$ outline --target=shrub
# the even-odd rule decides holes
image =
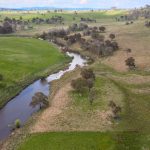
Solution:
[[[119,49],[118,43],[114,41],[111,43],[111,46],[113,49],[115,51]]]
[[[94,31],[91,33],[91,37],[94,39],[98,39],[99,37],[99,33]]]
[[[86,88],[87,84],[86,80],[82,78],[79,78],[75,80],[72,80],[71,85],[75,91],[76,90],[77,92],[81,92],[79,93],[84,92],[82,91]]]
[[[98,40],[102,42],[104,41],[105,37],[104,35],[99,35],[99,36]]]
[[[86,80],[91,78],[95,80],[95,75],[92,69],[82,69],[81,71],[81,75],[85,80],[86,78]]]
[[[20,128],[21,126],[21,122],[18,118],[16,121],[15,119],[15,128]]]
[[[130,57],[126,60],[125,61],[126,65],[130,68],[128,69],[135,69],[136,65],[135,67],[135,59],[132,57]]]
[[[104,26],[100,26],[102,27],[99,27],[100,32],[105,32],[106,28]]]
[[[92,88],[89,93],[89,101],[92,106],[93,103],[96,98],[97,94],[97,90],[94,88]]]
[[[115,39],[115,34],[110,34],[109,37],[111,40]]]
[[[119,118],[119,114],[121,113],[122,109],[121,107],[116,105],[114,101],[110,101],[109,106],[111,107],[113,114],[113,118],[115,119]]]

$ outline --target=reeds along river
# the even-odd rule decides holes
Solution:
[[[23,90],[19,95],[14,98],[9,102],[7,104],[4,108],[0,110],[0,140],[2,140],[8,137],[11,133],[11,129],[9,125],[13,124],[16,119],[18,119],[20,120],[22,125],[25,124],[31,115],[39,110],[39,108],[38,106],[33,108],[30,104],[35,93],[40,92],[41,92],[48,96],[50,91],[50,82],[57,79],[60,79],[65,73],[75,69],[77,65],[81,66],[82,67],[86,64],[86,60],[84,59],[78,54],[67,52],[66,54],[71,57],[74,57],[69,65],[69,68],[63,71],[64,70],[61,70],[57,73],[52,74],[47,77],[46,80],[47,81],[42,82],[42,80],[38,80],[33,83]]]

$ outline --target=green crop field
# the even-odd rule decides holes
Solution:
[[[63,67],[64,63],[68,61],[68,57],[65,56],[58,51],[58,49],[46,42],[30,38],[30,39],[26,38],[8,37],[1,37],[0,40],[0,73],[3,77],[3,81],[0,81],[0,106],[5,103],[8,99],[18,93],[23,87],[23,86],[28,84],[35,79],[36,79],[41,76],[46,75],[46,73],[53,71],[56,71],[58,68]]]

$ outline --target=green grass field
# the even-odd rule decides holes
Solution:
[[[58,13],[51,11],[52,12],[42,11],[30,11],[29,13],[20,11],[21,12],[13,11],[4,11],[0,12],[1,18],[2,19],[6,17],[14,18],[19,19],[21,15],[24,20],[32,19],[33,17],[48,18],[52,17],[53,16],[57,16],[57,15],[61,16],[67,21],[72,21],[74,16],[75,18],[76,16],[77,20],[81,18],[82,17],[86,17],[84,18],[89,17],[93,18],[94,17],[96,19],[102,19],[111,18],[117,16],[119,16],[125,13],[127,13],[127,11],[125,10],[106,10],[108,11],[104,10],[106,11],[97,11],[93,12],[87,11],[78,11],[78,14],[76,15],[75,16],[74,11],[64,11],[60,13],[59,11]]]
[[[40,149],[47,150],[96,150],[100,149],[107,150],[113,150],[115,145],[110,134],[108,132],[108,134],[89,132],[79,132],[67,133],[63,132],[65,133],[49,133],[37,134],[31,135],[28,139],[22,146],[17,149],[20,150],[25,150],[29,149],[30,150],[42,150]]]
[[[30,136],[29,137],[22,145],[18,147],[18,150],[135,150],[148,149],[150,145],[149,140],[148,142],[149,136],[147,135],[141,134],[134,132],[122,132],[124,133],[116,132],[107,132],[105,133],[97,132],[53,132],[51,133],[46,133],[34,134]],[[140,139],[144,139],[141,142]],[[142,138],[145,137],[145,139]]]
[[[51,45],[47,42],[34,39],[11,37],[1,37],[0,40],[0,74],[2,74],[4,79],[0,82],[0,106],[2,106],[8,99],[16,94],[26,85],[27,85],[34,80],[40,77],[45,75],[49,72],[55,71],[61,67],[63,67],[65,63],[69,61],[68,57],[65,56],[59,52],[57,48]]]

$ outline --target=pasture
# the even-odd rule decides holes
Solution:
[[[119,45],[119,50],[115,52],[112,56],[99,58],[95,57],[94,56],[95,62],[87,67],[93,68],[96,78],[93,88],[98,91],[92,105],[89,102],[89,92],[87,91],[81,94],[74,92],[70,85],[72,79],[80,76],[81,69],[79,68],[72,72],[68,73],[59,80],[54,82],[52,85],[52,93],[49,98],[49,100],[55,100],[59,102],[57,107],[59,114],[55,110],[53,116],[49,113],[51,109],[55,109],[52,104],[47,110],[41,112],[36,116],[33,124],[28,127],[27,137],[20,142],[17,146],[18,150],[36,150],[40,149],[65,150],[101,150],[148,150],[150,146],[150,142],[149,138],[150,134],[150,94],[150,71],[150,45],[149,47],[150,36],[149,38],[150,30],[144,26],[144,19],[141,18],[130,25],[125,25],[124,21],[116,22],[114,18],[128,12],[124,10],[110,10],[108,11],[97,11],[93,12],[85,11],[79,11],[77,15],[72,11],[57,12],[57,13],[45,11],[33,12],[1,12],[1,19],[7,16],[17,18],[21,16],[26,20],[31,19],[34,17],[48,18],[57,15],[64,17],[64,25],[51,25],[45,24],[37,25],[33,25],[33,29],[29,30],[19,31],[8,36],[24,35],[22,36],[32,36],[38,33],[58,28],[66,28],[73,23],[80,23],[80,17],[88,17],[96,19],[97,23],[87,23],[90,27],[102,25],[106,27],[105,37],[107,38],[113,32],[116,36],[116,40]],[[2,68],[0,74],[4,75],[4,80],[0,81],[1,105],[7,99],[20,91],[23,87],[23,86],[37,78],[55,70],[63,66],[69,59],[58,51],[53,45],[50,45],[46,42],[33,39],[10,37],[1,37],[0,40],[0,68]],[[110,117],[111,113],[111,109],[109,106],[109,101],[113,101],[122,108],[120,115],[118,120]],[[125,64],[125,60],[129,57],[134,57],[137,68],[138,69],[130,71]],[[80,48],[78,42],[68,47],[75,50],[85,56],[93,56],[91,53]],[[129,48],[131,49],[131,54],[125,51]],[[11,144],[18,139],[18,135]],[[10,89],[9,94],[7,89]]]
[[[5,103],[12,97],[16,95],[19,91],[23,89],[23,87],[28,85],[28,84],[42,76],[44,76],[51,72],[55,71],[61,67],[63,67],[65,63],[69,61],[68,57],[61,53],[59,51],[56,47],[52,45],[47,42],[34,39],[30,38],[30,39],[26,38],[10,37],[1,37],[0,40],[0,73],[3,77],[3,79],[0,83],[0,106],[1,106]]]

